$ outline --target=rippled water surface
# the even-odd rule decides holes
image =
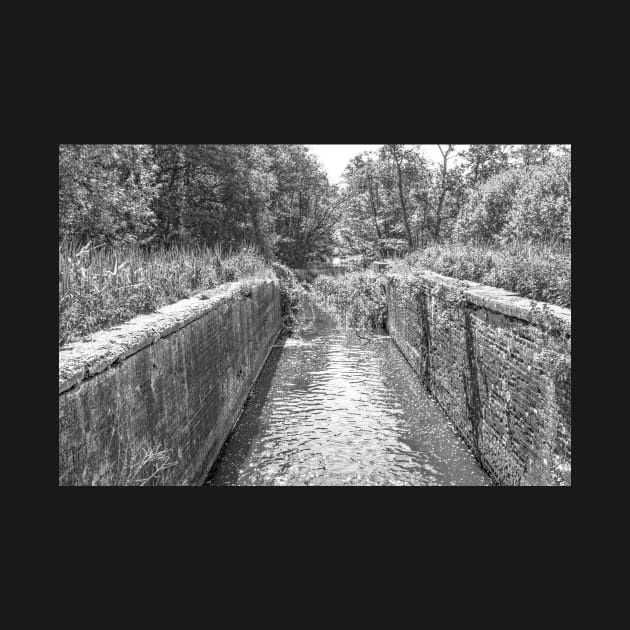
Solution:
[[[302,311],[300,328],[290,337],[278,340],[267,361],[237,424],[210,474],[208,485],[491,485],[490,481],[422,385],[400,352],[386,334],[360,333],[370,339],[360,338],[317,305],[307,302]]]

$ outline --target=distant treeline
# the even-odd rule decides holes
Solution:
[[[571,244],[571,149],[569,145],[473,145],[459,152],[453,145],[438,145],[442,157],[437,164],[427,161],[420,145],[385,145],[377,152],[367,152],[355,157],[346,168],[344,175],[347,186],[344,210],[338,229],[338,238],[351,253],[384,256],[425,248],[428,244],[452,242],[503,245],[511,243],[535,242]]]
[[[302,145],[60,145],[59,156],[59,238],[77,243],[136,243],[143,247],[179,245],[237,246],[245,242],[253,243],[268,257],[275,255],[287,262],[300,265],[311,252],[330,253],[333,242],[333,228],[338,220],[336,189],[328,183],[327,177],[317,160]]]
[[[289,265],[300,266],[309,259],[340,254],[361,254],[370,258],[406,253],[432,244],[455,241],[501,245],[522,241],[571,244],[571,150],[569,145],[471,145],[463,152],[450,145],[439,145],[441,160],[436,164],[425,159],[421,145],[383,145],[379,151],[357,155],[346,167],[343,187],[332,186],[317,159],[302,145],[154,145],[61,145],[59,156],[59,238],[80,244],[133,243],[145,248],[176,245],[237,246],[244,242],[253,243],[268,258],[276,257]]]

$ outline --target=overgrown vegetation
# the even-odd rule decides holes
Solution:
[[[372,328],[384,326],[387,306],[386,293],[387,279],[381,274],[371,271],[363,272],[353,272],[333,277],[324,275],[317,278],[313,283],[311,289],[316,298],[326,303],[340,314],[346,316],[349,326],[360,328]]]
[[[447,276],[502,288],[531,299],[571,308],[571,263],[570,250],[567,245],[547,245],[516,242],[501,246],[452,243],[431,245],[393,262],[389,268],[394,272],[409,273],[419,269],[426,268]]]
[[[408,253],[435,243],[488,241],[503,245],[521,241],[552,241],[571,242],[571,147],[566,145],[468,145],[465,149],[452,145],[437,145],[441,156],[437,164],[428,160],[422,145],[384,145],[377,151],[365,152],[352,159],[344,171],[345,193],[344,212],[338,228],[339,242],[348,252],[379,258]]]
[[[258,277],[270,277],[274,271],[253,245],[243,245],[240,249],[225,251],[218,245],[213,248],[204,248],[200,246],[178,246],[146,250],[136,245],[110,246],[93,246],[89,243],[82,247],[65,240],[59,247],[59,346],[78,336],[85,335],[129,320],[139,314],[152,312],[165,305],[215,287],[226,282]]]
[[[284,330],[289,330],[293,328],[297,322],[297,314],[299,310],[300,301],[303,296],[305,291],[295,272],[286,266],[280,263],[272,263],[271,266],[275,274],[279,281],[281,298],[281,313]]]
[[[59,343],[116,324],[230,280],[275,273],[281,280],[284,325],[293,325],[302,288],[298,279],[285,265],[301,268],[308,260],[328,261],[332,255],[359,259],[365,264],[374,259],[408,256],[394,266],[407,272],[426,267],[442,274],[504,288],[536,300],[571,307],[571,147],[567,145],[438,145],[441,157],[437,163],[428,160],[421,145],[383,145],[378,151],[359,154],[345,167],[343,189],[331,184],[318,160],[305,145],[59,145]],[[317,289],[356,323],[381,319],[380,278],[374,288],[368,286],[370,274],[316,280]]]
[[[191,245],[237,247],[244,242],[253,242],[267,258],[277,258],[287,264],[299,266],[310,256],[329,253],[333,244],[333,229],[339,218],[337,187],[329,184],[325,170],[305,145],[208,145],[115,144],[85,145],[72,144],[59,146],[59,240],[68,239],[82,243],[136,243],[156,245]]]
[[[539,355],[549,373],[555,382],[566,383],[571,383],[571,326],[565,321],[553,314],[545,303],[541,307],[533,301],[530,307],[530,316],[532,321],[542,333],[542,348]]]
[[[139,314],[150,313],[163,306],[216,287],[227,282],[276,276],[280,283],[282,320],[285,328],[291,328],[295,323],[300,299],[304,291],[293,270],[278,262],[267,262],[255,245],[246,244],[235,250],[224,251],[220,245],[210,248],[198,246],[179,246],[156,248],[149,251],[137,245],[101,246],[94,247],[89,243],[82,247],[65,240],[59,247],[59,345],[105,328],[128,321]]]
[[[337,231],[340,245],[348,253],[359,254],[369,260],[407,257],[394,265],[397,270],[408,272],[424,267],[459,279],[474,281],[513,291],[525,297],[566,307],[571,306],[571,145],[437,145],[440,155],[437,163],[430,161],[421,145],[391,144],[356,156],[344,170],[345,193],[344,212]]]
[[[121,441],[119,448],[119,459],[115,477],[103,480],[94,480],[99,484],[119,486],[135,486],[158,485],[161,477],[165,471],[177,465],[173,457],[172,449],[168,449],[158,445],[147,445],[136,440]]]

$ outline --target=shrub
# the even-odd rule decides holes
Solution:
[[[340,314],[347,316],[349,325],[355,327],[367,328],[380,327],[385,323],[387,303],[386,298],[386,289],[387,281],[384,275],[371,271],[364,271],[362,272],[351,272],[338,277],[320,276],[313,282],[312,289],[315,297],[325,302]]]
[[[556,156],[544,165],[508,169],[491,177],[474,188],[456,220],[455,234],[458,239],[469,241],[473,239],[494,239],[498,242],[508,243],[513,241],[555,239],[571,240],[571,165],[569,156]]]
[[[294,271],[282,263],[274,262],[271,267],[279,281],[280,286],[282,322],[285,329],[290,329],[296,324],[300,301],[304,294],[304,290],[297,277]]]
[[[559,245],[554,246],[527,242],[522,242],[503,246],[491,245],[458,244],[454,243],[429,246],[422,250],[414,252],[402,260],[393,261],[390,267],[392,271],[406,273],[425,268],[454,278],[476,282],[509,290],[531,299],[550,303],[569,308],[571,304],[571,255],[568,247]]]

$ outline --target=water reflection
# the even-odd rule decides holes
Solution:
[[[492,485],[431,397],[424,390],[413,372],[390,338],[381,332],[365,340],[344,329],[333,316],[309,301],[304,304],[298,332],[276,343],[238,422],[209,477],[209,485]]]

